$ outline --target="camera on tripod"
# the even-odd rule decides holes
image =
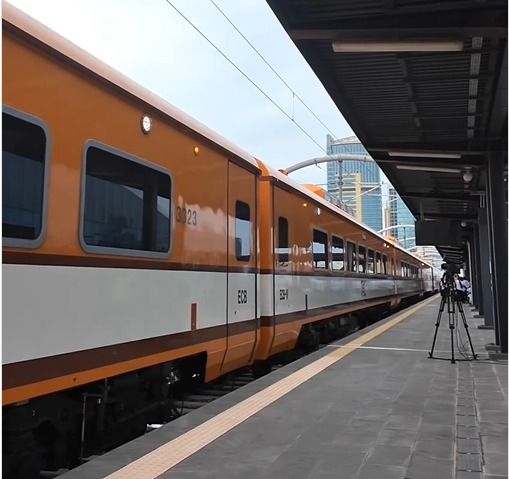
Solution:
[[[442,286],[441,291],[442,295],[446,294],[448,288],[453,288],[455,283],[454,275],[461,273],[459,269],[454,263],[446,262],[441,265],[441,269],[444,270],[444,273],[441,280]]]

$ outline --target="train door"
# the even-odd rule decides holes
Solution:
[[[258,261],[256,191],[256,175],[229,161],[228,172],[228,231],[227,296],[227,347],[221,371],[223,373],[233,370],[244,365],[252,359],[257,338],[257,267]]]

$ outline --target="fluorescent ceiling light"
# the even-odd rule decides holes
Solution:
[[[409,157],[432,158],[456,159],[460,159],[463,155],[455,153],[439,152],[426,152],[418,151],[420,152],[404,151],[389,151],[388,155],[392,157]]]
[[[420,171],[431,172],[454,173],[462,173],[462,169],[455,168],[437,167],[425,166],[403,165],[396,165],[396,168],[400,170],[405,170]]]
[[[423,39],[421,40],[382,41],[376,40],[339,40],[332,43],[333,51],[337,53],[348,52],[422,52],[463,51],[463,40],[437,40],[431,39],[427,40]]]

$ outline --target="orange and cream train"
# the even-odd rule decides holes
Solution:
[[[313,348],[324,325],[352,326],[432,292],[432,267],[368,228],[317,195],[233,145],[145,89],[137,85],[8,4],[3,4],[3,437],[4,477],[35,477],[39,470],[74,466],[80,458],[114,446],[144,432],[147,423],[165,419],[175,386],[185,380],[208,381],[249,364],[259,375],[267,370],[274,356],[299,346]]]

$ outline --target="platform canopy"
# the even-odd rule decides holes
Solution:
[[[359,139],[382,169],[417,219],[449,219],[463,222],[465,233],[478,218],[478,208],[484,204],[487,185],[487,167],[490,156],[505,163],[505,177],[507,182],[507,0],[266,0],[277,17],[318,77]],[[452,260],[462,262],[464,247],[442,247],[438,249]]]

